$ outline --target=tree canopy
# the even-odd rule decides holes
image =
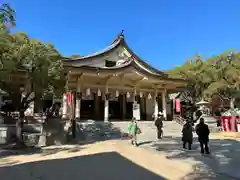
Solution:
[[[18,76],[22,76],[24,79],[24,81],[28,81],[32,85],[28,90],[28,96],[33,92],[35,93],[36,97],[41,98],[48,93],[57,93],[61,91],[63,87],[63,68],[61,59],[62,57],[61,55],[55,48],[52,43],[45,43],[41,41],[35,39],[29,38],[29,36],[23,32],[20,31],[15,33],[10,34],[8,29],[13,26],[7,26],[8,24],[15,25],[15,12],[11,9],[9,5],[3,4],[0,8],[0,23],[2,28],[0,30],[0,69],[0,88],[9,94],[9,96],[16,106],[19,106],[21,90],[20,89],[21,83],[16,81],[20,81]]]
[[[212,57],[205,60],[202,60],[200,56],[195,57],[193,60],[187,60],[185,64],[169,71],[168,73],[172,76],[176,77],[180,77],[188,80],[188,88],[192,96],[195,100],[199,100],[202,98],[210,99],[214,95],[218,95],[223,98],[233,99],[239,93],[240,85],[240,52],[231,53],[231,51],[227,51],[217,56]]]

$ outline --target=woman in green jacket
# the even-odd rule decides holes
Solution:
[[[137,146],[137,136],[136,138],[138,129],[137,123],[135,118],[132,118],[132,119],[128,127],[128,131],[130,136],[131,136],[131,143],[132,145]]]

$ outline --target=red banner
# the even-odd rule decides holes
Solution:
[[[72,96],[71,92],[68,91],[66,94],[67,104],[70,105],[72,104]]]
[[[223,131],[226,132],[239,132],[240,129],[238,129],[237,120],[238,119],[234,116],[221,116],[222,126]]]
[[[176,112],[181,112],[181,107],[180,100],[179,99],[175,99],[175,102]]]

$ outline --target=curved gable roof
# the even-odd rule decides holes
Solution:
[[[67,66],[72,66],[68,64],[70,63],[71,64],[72,63],[85,61],[91,59],[91,58],[100,57],[107,54],[112,52],[114,50],[120,46],[122,46],[129,52],[131,56],[128,61],[123,64],[119,66],[109,67],[96,67],[98,68],[87,66],[81,66],[81,68],[93,69],[104,70],[104,71],[111,70],[109,71],[113,70],[125,68],[132,66],[139,70],[140,70],[149,74],[163,78],[172,79],[167,76],[169,75],[153,67],[147,63],[134,53],[129,47],[126,42],[124,37],[123,30],[122,30],[120,34],[117,37],[111,44],[111,45],[101,51],[85,56],[79,57],[80,58],[68,59],[64,59],[65,63],[67,63],[66,67]]]

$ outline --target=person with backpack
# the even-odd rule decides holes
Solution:
[[[162,127],[163,129],[163,124],[164,118],[162,113],[160,111],[157,118],[155,121],[155,125],[157,128],[157,137],[158,139],[162,139],[163,132]]]

